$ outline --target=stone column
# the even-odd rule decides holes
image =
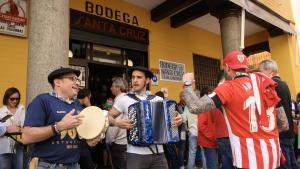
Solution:
[[[223,8],[218,11],[220,26],[221,36],[223,55],[224,57],[230,52],[234,50],[240,50],[240,46],[241,36],[240,37],[241,31],[241,17],[240,19],[241,13],[241,8],[236,6],[232,4],[227,5],[223,6]]]
[[[51,86],[47,80],[47,76],[50,72],[59,67],[68,65],[69,36],[69,0],[31,0],[29,6],[30,10],[29,15],[29,51],[28,58],[27,81],[27,104],[31,102],[33,98],[39,94],[44,92],[48,92],[52,90]]]

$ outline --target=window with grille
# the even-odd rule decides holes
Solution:
[[[215,87],[218,83],[217,79],[217,75],[220,70],[220,60],[207,57],[195,54],[194,53],[193,58],[194,69],[195,79],[196,89],[200,90],[204,87],[210,87],[215,88]]]

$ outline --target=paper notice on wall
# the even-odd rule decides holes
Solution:
[[[171,81],[177,82],[181,82],[182,81],[182,77],[185,71],[185,64],[173,62],[172,61],[160,60],[159,59],[160,73],[160,80]]]

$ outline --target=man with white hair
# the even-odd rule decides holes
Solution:
[[[291,111],[291,96],[289,88],[287,84],[283,81],[281,79],[278,73],[278,68],[277,63],[273,60],[264,60],[259,64],[260,71],[269,77],[277,83],[277,85],[275,89],[280,99],[280,103],[283,107],[285,111],[289,124],[289,130],[285,131],[279,133],[280,142],[280,146],[285,157],[287,161],[283,164],[281,164],[280,168],[287,169],[296,169],[300,168],[299,164],[298,164],[296,159],[293,145],[295,140],[294,141],[293,122]]]
[[[127,140],[127,131],[128,130],[113,126],[110,126],[107,131],[106,137],[106,141],[109,145],[110,152],[111,152],[113,168],[116,169],[125,169],[126,167],[126,160]],[[111,89],[110,87],[112,93],[115,97],[114,102],[118,101],[118,99],[122,97],[126,94],[128,87],[127,81],[121,77],[114,77],[112,80],[112,84]],[[122,114],[115,118],[121,119],[125,117]]]

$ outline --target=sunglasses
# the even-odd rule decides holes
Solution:
[[[21,99],[19,98],[9,98],[10,101],[19,101]]]

